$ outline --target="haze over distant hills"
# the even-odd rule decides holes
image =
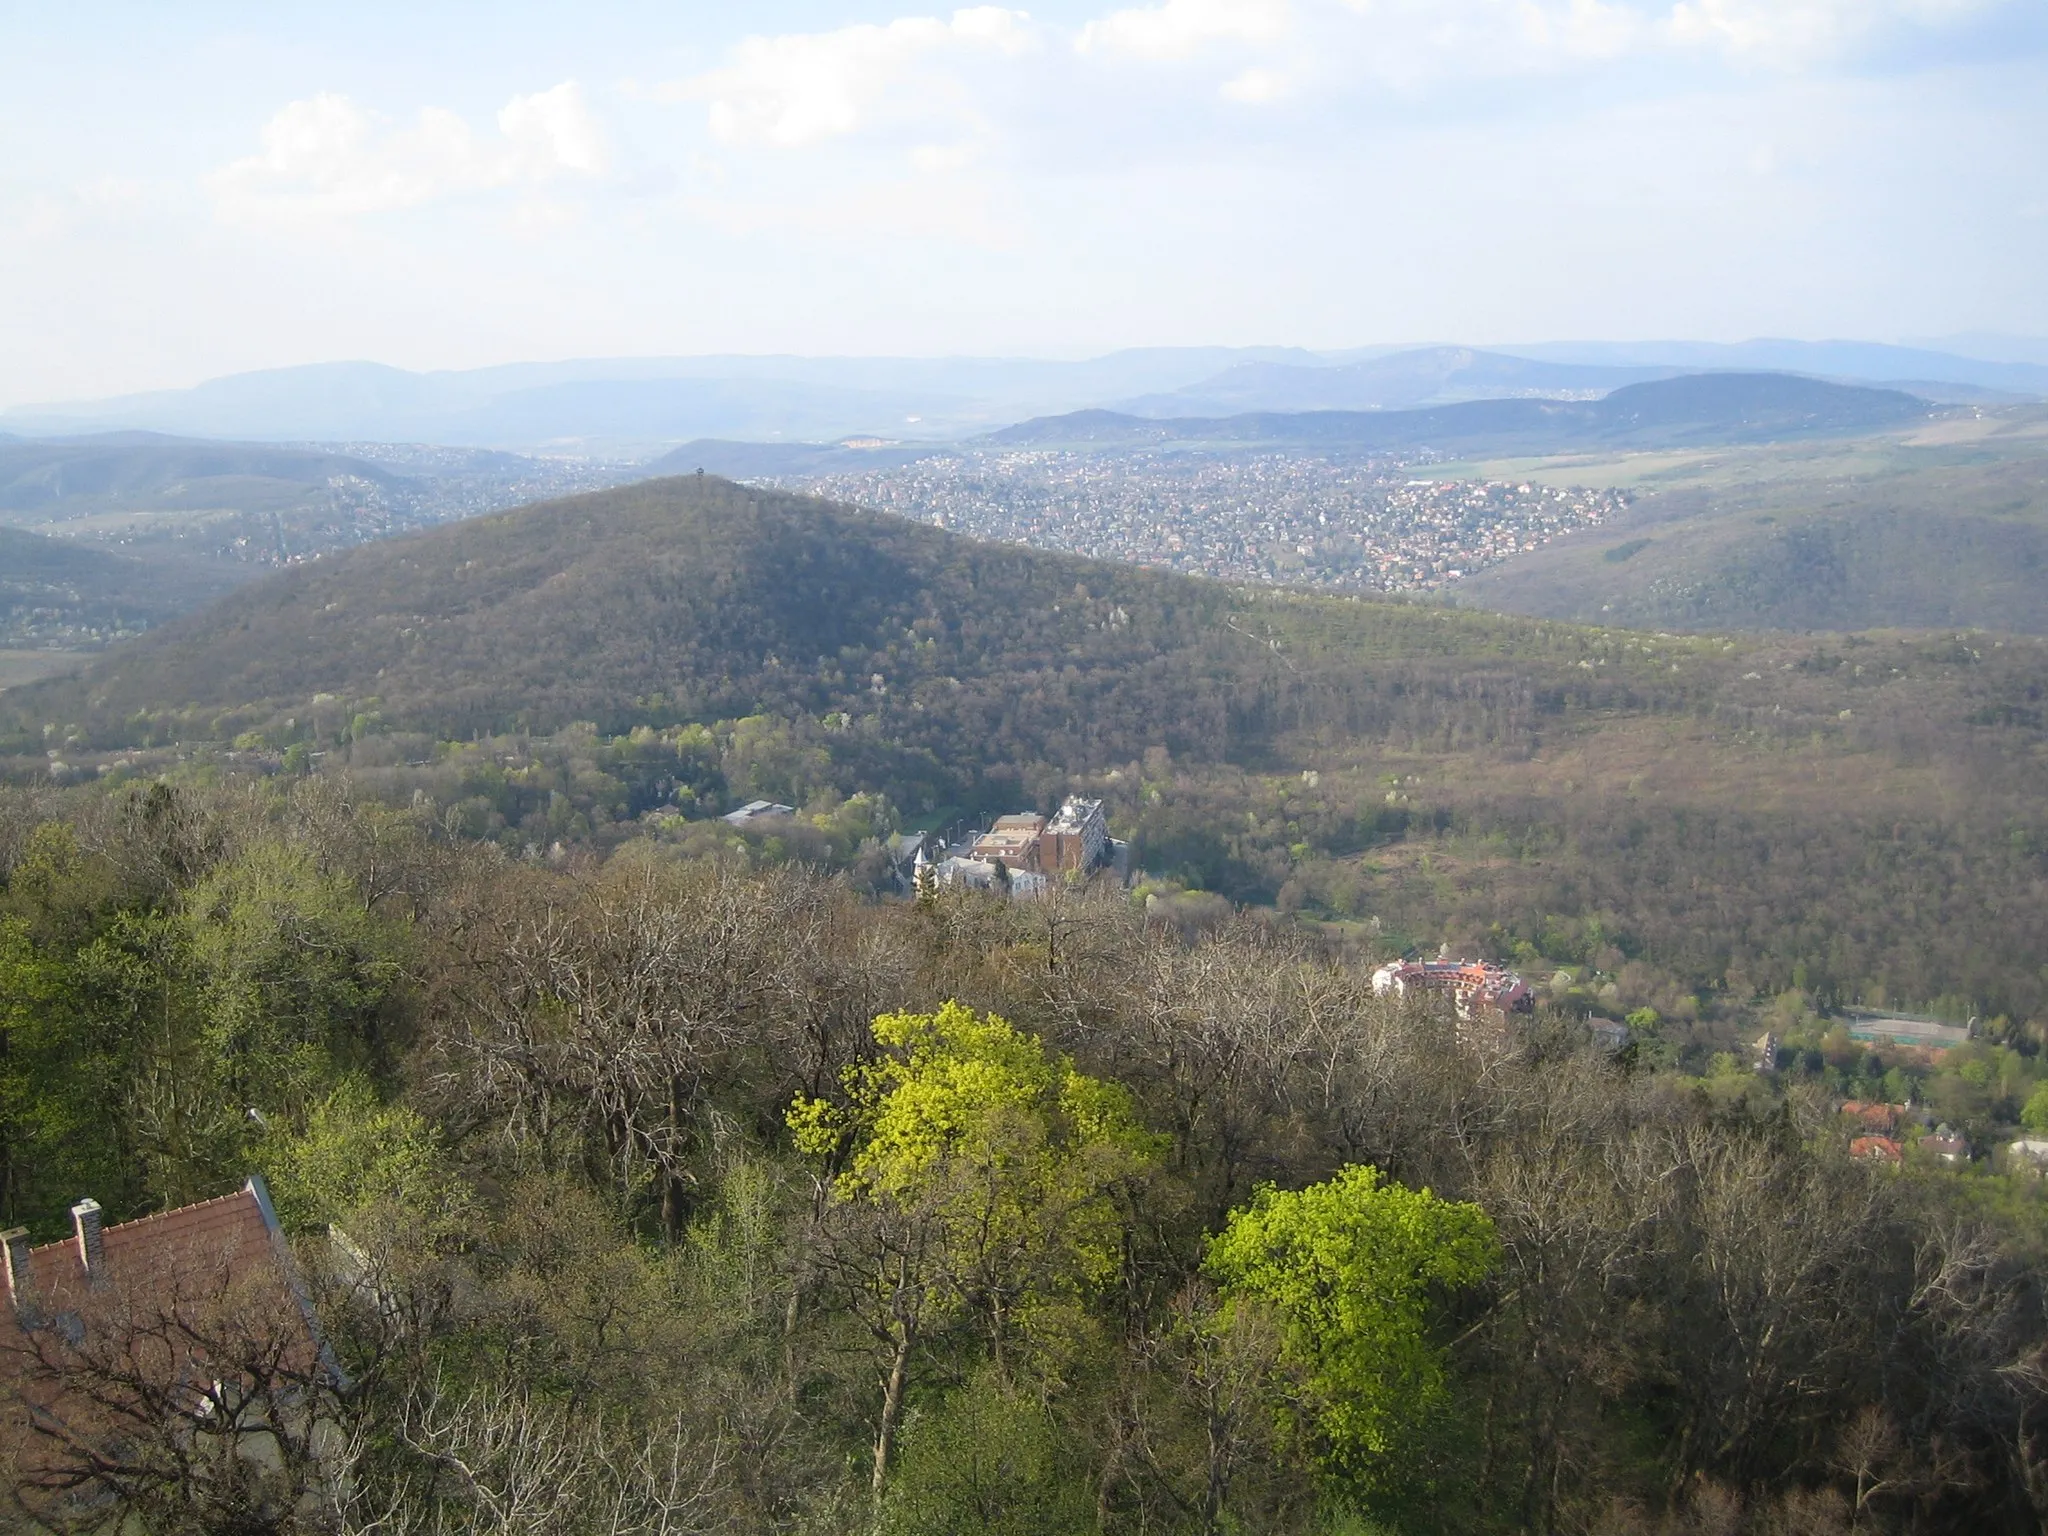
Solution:
[[[1620,387],[1688,371],[1677,367],[1616,366],[1550,362],[1460,347],[1437,347],[1408,350],[1362,361],[1313,366],[1265,361],[1239,364],[1212,377],[1174,391],[1141,396],[1120,404],[1120,409],[1136,415],[1167,417],[1226,415],[1246,411],[1361,410],[1404,408],[1477,399],[1518,397],[1589,398]]]
[[[231,568],[214,574],[220,583],[241,579],[258,567],[282,564],[423,526],[617,481],[616,472],[579,461],[536,460],[489,450],[350,444],[351,451],[277,444],[213,441],[131,431],[52,439],[0,438],[0,525],[102,546],[171,566],[193,561]]]
[[[1176,444],[1269,445],[1352,452],[1401,452],[1432,448],[1468,453],[1548,453],[1608,442],[1660,447],[1883,429],[1928,414],[1928,402],[1901,392],[1839,385],[1782,374],[1681,375],[1623,387],[1599,400],[1540,398],[1489,399],[1421,409],[1250,411],[1212,417],[1150,416],[1096,409],[1036,418],[954,445],[861,439],[831,444],[749,442],[710,438],[688,442],[642,468],[648,474],[687,474],[696,469],[740,479],[790,478],[885,469],[924,457],[963,450],[1053,446],[1068,448],[1123,449]]]
[[[951,440],[1034,417],[1109,406],[1148,416],[1208,416],[1310,409],[1395,409],[1473,399],[1546,395],[1583,398],[1636,382],[1703,370],[1787,370],[1864,383],[1905,382],[1944,398],[2048,395],[2048,364],[1856,342],[1757,341],[1745,343],[1559,343],[1483,351],[1460,347],[1374,347],[1322,352],[1284,347],[1134,349],[1080,361],[1004,358],[809,358],[793,356],[593,359],[420,374],[369,362],[331,363],[228,376],[189,388],[94,401],[18,406],[0,413],[5,432],[38,436],[134,429],[194,436],[281,442],[426,442],[640,459],[695,439],[817,443],[854,435]]]
[[[1175,388],[1247,361],[1315,361],[1301,349],[1197,347],[1129,350],[1090,360],[743,357],[597,359],[418,374],[366,361],[321,364],[229,376],[186,389],[92,401],[14,408],[0,415],[8,431],[44,435],[125,428],[253,440],[422,442],[602,453],[632,457],[697,437],[811,441],[865,432],[928,437],[956,436],[1086,403]]]
[[[1809,341],[1765,338],[1736,343],[1673,341],[1629,342],[1564,342],[1515,347],[1519,356],[1550,362],[1609,367],[1657,367],[1704,370],[1788,371],[1841,380],[1890,384],[1951,384],[2032,397],[2048,396],[2048,344],[2017,338],[1999,338],[2009,345],[2004,359],[1860,341]],[[2028,360],[2036,351],[2043,354],[2042,360]]]
[[[198,509],[281,510],[326,487],[338,476],[393,487],[401,478],[364,459],[333,453],[259,445],[182,440],[148,432],[117,432],[63,441],[0,440],[0,520],[18,520],[25,516],[80,517],[92,512],[144,505]]]
[[[1377,452],[1421,450],[1502,453],[1553,453],[1597,445],[1669,446],[1689,443],[1752,442],[1807,435],[1877,430],[1928,415],[1928,403],[1904,392],[1835,384],[1786,374],[1710,373],[1626,385],[1596,400],[1493,399],[1404,411],[1253,412],[1218,418],[1144,418],[1110,411],[1086,411],[1027,422],[989,435],[991,442],[1012,446],[1031,444],[1113,446],[1202,442],[1311,445]]]

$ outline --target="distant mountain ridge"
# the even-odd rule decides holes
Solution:
[[[1687,370],[1782,371],[1867,383],[1900,384],[1911,381],[1968,385],[2038,398],[2048,396],[2048,366],[2038,362],[1991,359],[1916,347],[1852,341],[1807,341],[1777,338],[1760,338],[1738,343],[1663,341],[1631,343],[1599,342],[1558,342],[1500,349],[1522,357],[1549,362],[1612,367],[1662,367]]]
[[[1317,445],[1358,451],[1559,452],[1581,447],[1763,441],[1775,438],[1881,429],[1929,415],[1928,403],[1903,392],[1842,385],[1785,374],[1697,374],[1625,386],[1597,400],[1512,399],[1477,401],[1409,411],[1257,412],[1218,418],[1147,418],[1099,409],[1032,421],[990,434],[986,441],[1004,446],[1041,445],[1135,446],[1195,442]]]
[[[1213,417],[1263,410],[1410,408],[1476,398],[1592,395],[1637,382],[1702,370],[1791,371],[1861,383],[1909,382],[2048,397],[2048,366],[1873,344],[1757,341],[1748,343],[1555,343],[1530,346],[1388,346],[1320,351],[1297,347],[1142,347],[1079,360],[985,357],[914,358],[755,356],[587,359],[420,373],[369,362],[340,362],[232,375],[192,387],[102,400],[18,406],[0,412],[0,439],[132,429],[241,441],[437,443],[639,461],[699,439],[818,443],[854,436],[957,440],[1034,417],[1118,406],[1134,414]]]
[[[16,407],[0,413],[5,430],[47,435],[137,427],[185,435],[256,440],[429,442],[529,450],[537,447],[637,458],[668,444],[699,438],[812,441],[865,433],[955,436],[1077,404],[1177,387],[1245,361],[1313,362],[1317,354],[1286,347],[1133,348],[1082,361],[1000,358],[878,358],[726,357],[593,359],[420,373],[369,362],[339,362],[232,375],[192,387],[103,400]]]
[[[706,439],[687,443],[641,467],[643,474],[653,477],[701,472],[738,480],[797,478],[857,468],[874,469],[894,467],[951,450],[944,444],[855,440],[858,447],[845,442],[820,444],[768,443]]]

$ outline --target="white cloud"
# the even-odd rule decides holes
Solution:
[[[410,125],[395,128],[342,94],[324,93],[286,105],[261,129],[259,153],[230,163],[206,179],[221,214],[234,219],[353,216],[416,207],[454,196],[604,174],[610,165],[607,143],[577,84],[570,80],[541,93],[515,97],[497,114],[498,135],[480,137],[461,116],[444,108],[423,107]]]
[[[1287,77],[1273,70],[1254,67],[1246,70],[1227,81],[1219,89],[1224,98],[1244,105],[1263,105],[1283,99],[1292,92],[1292,83]]]
[[[1282,40],[1290,32],[1294,15],[1288,0],[1166,0],[1160,5],[1119,10],[1084,25],[1075,44],[1081,51],[1133,56],[1153,60],[1187,58],[1216,43],[1269,44]]]
[[[1522,0],[1516,8],[1522,36],[1540,53],[1579,59],[1601,59],[1617,57],[1640,45],[1649,31],[1641,14],[1624,4],[1610,4],[1600,0],[1569,0],[1564,4],[1540,4],[1533,0]]]
[[[1670,38],[1681,45],[1712,45],[1744,59],[1780,67],[1796,66],[1835,54],[1873,32],[1894,25],[1938,27],[1962,20],[1999,0],[1681,0],[1671,8],[1665,27]]]
[[[546,91],[512,98],[496,117],[510,148],[516,173],[541,181],[561,171],[591,177],[604,176],[610,165],[609,147],[602,130],[591,114],[576,81],[566,81]]]
[[[978,157],[978,146],[969,143],[947,145],[931,144],[916,146],[911,152],[911,163],[918,170],[931,175],[964,170]]]
[[[749,36],[735,45],[726,65],[664,90],[668,96],[707,102],[709,127],[716,139],[729,144],[801,149],[856,132],[882,118],[900,120],[962,114],[959,94],[942,75],[946,64],[967,57],[1017,55],[1034,46],[1036,38],[1027,13],[993,6],[957,10],[949,17],[903,17],[884,24],[859,24],[825,32]]]

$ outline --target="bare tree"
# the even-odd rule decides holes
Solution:
[[[541,1399],[521,1387],[489,1384],[466,1394],[450,1393],[438,1379],[410,1396],[398,1414],[397,1437],[405,1455],[397,1471],[376,1468],[363,1441],[352,1442],[349,1476],[339,1482],[327,1512],[338,1536],[699,1536],[730,1524],[724,1448],[700,1442],[681,1420],[647,1426]]]
[[[721,1111],[714,1091],[748,1047],[758,1065],[815,1019],[816,964],[836,893],[822,882],[799,878],[761,881],[722,867],[690,870],[649,859],[617,861],[598,874],[550,881],[540,892],[495,886],[453,912],[446,932],[458,955],[444,1000],[450,1014],[440,1086],[464,1115],[495,1122],[501,1135],[551,1164],[566,1151],[594,1148],[624,1195],[653,1180],[664,1226],[672,1236],[682,1228],[695,1179],[691,1156],[721,1135]]]

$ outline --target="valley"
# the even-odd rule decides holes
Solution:
[[[1958,1229],[2012,1285],[2048,1250],[2048,1191],[2024,1148],[2048,1119],[2048,640],[1971,628],[1648,628],[1486,611],[1429,594],[1315,590],[1278,565],[1205,576],[1060,551],[1057,499],[999,541],[839,501],[690,471],[476,515],[288,563],[90,652],[42,652],[0,697],[0,1074],[9,1217],[57,1237],[80,1183],[122,1219],[207,1193],[256,1164],[303,1252],[336,1252],[335,1225],[425,1321],[321,1291],[319,1316],[351,1363],[394,1371],[345,1410],[390,1423],[416,1347],[442,1371],[525,1372],[501,1330],[602,1357],[579,1378],[618,1413],[691,1383],[673,1422],[721,1434],[776,1394],[703,1391],[735,1370],[802,1385],[718,1496],[746,1528],[780,1528],[790,1488],[872,1490],[873,1349],[859,1323],[873,1215],[819,1169],[842,1107],[898,1071],[1059,1072],[1100,1136],[1072,1166],[1117,1169],[1130,1285],[1016,1280],[1062,1320],[1002,1323],[1007,1368],[1079,1419],[1005,1419],[1047,1456],[1106,1457],[1098,1415],[1125,1397],[1093,1364],[1129,1358],[1146,1427],[1180,1446],[1105,1481],[1107,1517],[1061,1511],[1050,1471],[1016,1482],[1054,1529],[1146,1527],[1217,1454],[1184,1407],[1180,1309],[1220,1327],[1187,1266],[1224,1244],[1263,1185],[1318,1191],[1369,1166],[1499,1232],[1501,1274],[1530,1275],[1624,1211],[1635,1291],[1570,1279],[1535,1287],[1579,1321],[1528,1321],[1524,1290],[1479,1284],[1462,1334],[1419,1333],[1460,1395],[1364,1500],[1421,1529],[1512,1530],[1520,1480],[1560,1442],[1588,1462],[1536,1502],[1557,1519],[1657,1496],[1672,1467],[1709,1491],[1829,1465],[1836,1416],[1874,1401],[1920,1415],[1966,1393],[1989,1406],[1952,1452],[1976,1470],[1941,1506],[1974,1512],[2010,1480],[2020,1394],[1996,1364],[2036,1337],[1995,1299],[1961,1303],[1939,1326],[1986,1353],[1925,1364],[1931,1324],[1879,1330]],[[1224,503],[1284,484],[1293,515],[1436,508],[1457,537],[1531,528],[1541,536],[1448,591],[1590,544],[1604,569],[1662,560],[1667,528],[1837,495],[1953,520],[1943,496],[2029,496],[2030,450],[1914,440],[1947,419],[1887,436],[1427,467],[1343,460],[1010,449],[1054,485]],[[1814,1286],[1863,1298],[1746,1387],[1708,1378],[1748,1318],[1691,1300],[1700,1255],[1748,1275],[1781,1237],[1841,1254],[1841,1273],[1799,1269],[1778,1305],[1804,1317]],[[986,1373],[984,1323],[964,1309],[912,1341],[906,1425],[883,1470],[893,1491],[951,1475],[956,1418],[1024,1410]],[[905,847],[1005,848],[1062,806],[1119,845],[1108,869],[905,876]],[[1487,964],[1526,1013],[1380,995],[1387,962],[1436,953]],[[1282,1436],[1228,1494],[1233,1508],[1322,1533],[1300,1490],[1340,1485]],[[1575,1360],[1608,1359],[1617,1329],[1637,1330],[1624,1366],[1574,1374],[1571,1428],[1531,1427],[1530,1330]],[[75,612],[153,565],[134,555],[12,534],[64,563]],[[415,1501],[421,1453],[394,1443],[363,1474]],[[1613,1429],[1625,1415],[1727,1425],[1715,1445]],[[1042,1095],[1049,1147],[1084,1122]],[[1272,1394],[1283,1366],[1252,1359],[1246,1391]],[[1795,1372],[1826,1410],[1777,1406]],[[1905,1015],[1935,1047],[1871,1033]]]
[[[2048,286],[2048,5],[2010,0],[1099,0],[1057,5],[340,6],[9,6],[0,66],[0,1533],[46,1536],[2035,1536],[2048,1530]]]
[[[1671,988],[1704,998],[1727,994],[1731,1029],[1749,1007],[1731,981],[1845,997],[1975,997],[1980,1011],[2021,1018],[2048,1007],[2027,957],[2048,935],[2034,868],[2047,837],[2040,640],[1950,632],[1797,637],[1663,634],[1221,583],[962,538],[918,523],[689,475],[468,521],[296,568],[150,633],[73,676],[7,695],[11,772],[145,778],[173,764],[347,770],[394,803],[424,804],[518,853],[578,839],[609,848],[638,837],[740,847],[716,817],[756,797],[829,821],[866,796],[866,830],[838,846],[851,862],[863,838],[943,810],[1049,809],[1068,792],[1102,797],[1139,867],[1167,883],[1339,922],[1374,914],[1405,933],[1456,933],[1475,943],[1535,942],[1551,914],[1596,911]],[[1414,845],[1460,875],[1420,885],[1376,876],[1372,850]],[[1928,921],[1928,867],[1893,849],[1948,845],[1974,872],[1941,875],[1946,918]],[[1455,848],[1522,848],[1510,864],[1460,864]]]

